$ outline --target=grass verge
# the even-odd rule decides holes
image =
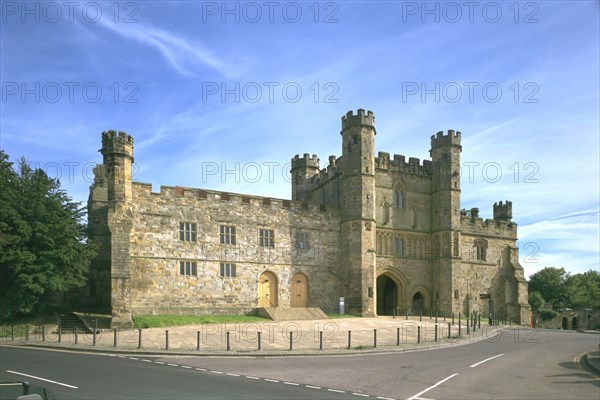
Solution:
[[[141,315],[139,316],[134,316],[133,319],[135,328],[139,328],[143,329],[148,328],[163,327],[187,325],[207,324],[216,323],[228,323],[263,322],[272,321],[269,319],[257,316],[237,315],[196,316],[182,315]]]

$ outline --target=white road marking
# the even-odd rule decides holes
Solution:
[[[447,377],[433,385],[424,390],[409,398],[406,400],[417,400],[423,394],[431,390],[445,382],[459,374],[455,373]]]
[[[251,376],[246,376],[247,379],[259,380],[261,378],[257,377]]]
[[[133,357],[128,357],[129,359],[134,360],[139,360],[139,358]]]
[[[189,366],[180,366],[183,368],[190,369],[193,367]]]
[[[346,392],[342,390],[330,389],[326,389],[331,392],[342,393],[346,393]]]
[[[214,370],[209,371],[212,373],[219,374],[223,374],[223,372]]]
[[[497,355],[486,359],[474,364],[469,367],[472,368],[473,368],[479,365],[496,358],[500,357],[504,355],[504,353]]]
[[[279,382],[278,380],[270,379],[265,378],[264,380],[268,382],[278,383]]]
[[[370,395],[366,394],[353,392],[352,395],[366,397],[370,397]]]
[[[195,370],[206,372],[207,370],[208,369],[200,368],[195,368]]]
[[[143,359],[140,361],[151,363],[152,361],[151,360]]]
[[[51,380],[31,375],[10,370],[6,370],[6,372],[31,378],[55,384],[67,387],[74,389],[78,389],[78,387],[76,386],[71,385]]]
[[[176,364],[169,363],[166,365],[176,367],[180,365]]]
[[[228,377],[229,376],[239,377],[241,375],[232,373],[227,373]]]
[[[297,383],[284,381],[283,383],[287,385],[299,386],[299,384]]]
[[[154,363],[163,365],[166,363],[158,361],[154,361]]]
[[[313,389],[318,389],[318,390],[322,389],[321,387],[309,385],[305,385],[305,387]]]

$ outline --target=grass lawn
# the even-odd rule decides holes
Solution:
[[[215,315],[203,316],[173,315],[141,315],[139,316],[134,316],[133,319],[135,328],[147,328],[164,327],[186,325],[206,324],[215,323],[221,323],[266,322],[271,320],[263,317],[242,315]]]
[[[342,315],[338,314],[327,314],[328,318],[332,319],[351,318],[360,318],[362,317],[358,315],[346,314]]]

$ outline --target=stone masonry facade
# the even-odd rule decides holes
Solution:
[[[342,157],[329,156],[329,163],[323,170],[316,155],[295,156],[292,160],[292,200],[163,185],[156,194],[151,185],[132,181],[133,138],[123,132],[102,132],[102,162],[94,170],[95,176],[88,203],[90,237],[100,248],[92,266],[90,293],[95,304],[111,306],[114,326],[130,326],[134,314],[205,314],[250,313],[259,307],[318,307],[327,312],[338,312],[340,297],[344,298],[346,312],[367,316],[400,314],[459,313],[501,314],[521,323],[528,323],[531,311],[527,302],[527,283],[518,261],[517,226],[512,220],[512,202],[493,204],[493,219],[482,220],[476,207],[465,214],[460,207],[460,170],[461,132],[449,131],[431,136],[430,160],[421,160],[380,152],[375,156],[375,117],[362,109],[342,116]]]

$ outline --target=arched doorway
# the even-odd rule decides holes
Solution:
[[[573,330],[577,330],[578,328],[578,319],[577,317],[573,317],[572,322],[572,328]]]
[[[383,274],[378,277],[376,282],[377,292],[377,315],[394,315],[394,311],[398,312],[398,288],[396,283],[388,276]]]
[[[567,317],[563,317],[562,320],[562,329],[568,330],[569,328],[569,321]]]
[[[258,307],[278,307],[278,287],[276,275],[269,271],[266,271],[261,274],[259,278],[258,293]]]
[[[291,290],[290,307],[308,307],[308,280],[307,276],[302,273],[298,272],[292,276],[291,283]]]
[[[412,312],[415,314],[420,314],[425,312],[424,307],[424,295],[419,291],[413,295],[412,302]]]

